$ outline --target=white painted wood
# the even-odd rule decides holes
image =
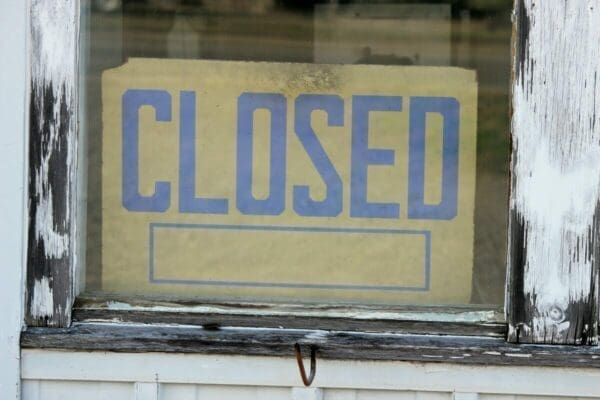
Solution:
[[[324,392],[324,400],[451,400],[452,396],[451,393],[424,391],[419,392],[415,391],[377,390],[369,390],[325,389]]]
[[[134,400],[159,400],[159,384],[156,382],[147,383],[149,382],[136,382],[134,387],[135,395]]]
[[[479,395],[480,394],[476,393],[454,392],[453,396],[453,400],[479,400]]]
[[[420,392],[412,391],[401,391],[379,390],[357,390],[356,400],[451,400],[451,394],[449,393],[425,391]]]
[[[561,397],[557,399],[558,398],[547,396],[525,396],[515,395],[514,398],[516,400],[577,400],[577,398],[575,397]],[[594,398],[592,398],[588,398],[585,400],[590,400]],[[493,400],[497,400],[497,398],[493,398]]]
[[[23,384],[23,393],[22,400],[64,400],[68,399],[79,400],[134,400],[134,383],[107,382],[81,381],[29,381],[25,380]]]
[[[254,316],[258,314],[268,316],[275,316],[283,313],[301,317],[313,317],[346,318],[389,320],[441,322],[462,322],[466,323],[495,322],[504,322],[503,314],[495,310],[469,310],[448,312],[440,311],[433,312],[413,311],[395,311],[358,308],[349,306],[344,307],[340,306],[323,309],[323,307],[311,307],[305,304],[282,304],[271,308],[258,307],[234,308],[222,305],[201,304],[180,306],[148,303],[142,304],[132,304],[121,301],[110,301],[99,306],[112,311],[143,311],[158,312],[165,311],[210,314],[230,314]],[[320,331],[319,334],[326,335],[327,331]]]
[[[517,395],[490,394],[480,394],[479,397],[480,400],[596,400],[600,398],[600,392],[591,392],[585,397],[574,397],[568,396],[564,397],[548,396]]]
[[[323,390],[319,388],[307,387],[293,387],[291,390],[291,400],[323,400]]]
[[[357,390],[353,389],[326,389],[324,395],[324,400],[357,400]]]
[[[34,380],[24,380],[21,385],[22,390],[21,395],[21,399],[26,400],[43,400],[40,393],[40,387],[42,381]]]
[[[273,400],[290,400],[290,390],[286,387],[272,387],[250,386],[236,386],[214,385],[198,385],[196,393],[196,400],[220,399],[221,400],[262,400],[266,399]],[[179,400],[174,397],[168,400]]]
[[[178,384],[161,384],[159,400],[281,400],[312,399],[316,392],[318,398],[325,400],[444,400],[457,399],[504,400],[599,400],[598,393],[589,393],[590,397],[514,395],[465,393],[450,393],[426,391],[415,392],[407,391],[382,390],[316,389],[273,387],[207,385],[206,385]],[[69,381],[41,381],[23,380],[23,400],[51,400],[67,398],[73,398],[89,400],[122,400],[137,399],[139,394],[139,387],[146,387],[156,389],[156,385],[126,383],[82,381],[75,382]]]
[[[452,394],[450,393],[432,392],[428,392],[425,391],[421,392],[415,392],[414,395],[414,400],[451,400],[452,398]],[[363,400],[367,400],[366,398]]]
[[[230,399],[239,400],[291,400],[290,388],[286,387],[260,386],[238,386],[178,384],[163,383],[159,385],[158,400],[192,400],[221,399],[226,400]]]
[[[197,400],[197,386],[192,384],[161,384],[159,391],[159,400],[170,400],[174,399],[179,400]]]
[[[289,388],[298,386],[297,367],[294,358],[227,356],[192,354],[172,354],[150,353],[135,354],[92,352],[71,352],[32,350],[25,349],[22,353],[22,375],[24,379],[43,380],[72,380],[128,382],[147,382],[197,384],[203,388],[218,385],[281,387]],[[319,360],[319,370],[313,386],[324,389],[346,389],[445,392],[450,400],[452,392],[557,396],[600,396],[600,369],[568,368],[469,366],[438,363],[426,363]],[[285,398],[290,399],[289,389],[285,389]]]
[[[513,341],[544,343],[588,343],[596,340],[596,305],[598,288],[597,275],[597,234],[600,204],[600,100],[600,76],[600,8],[595,0],[554,1],[516,0],[517,35],[515,52],[515,77],[513,85],[512,145],[513,149],[511,207],[511,247],[509,257],[512,273],[524,275],[522,287],[509,288],[508,299],[511,291],[522,290],[522,300],[517,299],[515,311],[508,306],[509,316],[524,315],[524,320],[511,325],[510,337]]]
[[[506,395],[490,394],[486,394],[484,395],[480,395],[480,400],[515,400],[515,395]]]
[[[19,337],[23,322],[23,282],[24,258],[25,192],[26,167],[25,163],[26,129],[27,57],[27,39],[28,1],[0,1],[0,53],[3,59],[0,69],[0,183],[0,270],[2,274],[0,281],[0,355],[0,398],[10,400],[18,399],[20,388],[19,374],[20,372]]]
[[[74,91],[73,87],[76,74],[76,52],[77,46],[75,33],[78,27],[73,21],[79,22],[79,1],[73,0],[58,2],[51,6],[43,0],[31,0],[31,23],[41,35],[36,36],[36,48],[32,50],[31,66],[33,85],[37,86],[52,85],[53,94],[59,99],[65,95],[68,104],[73,104]],[[37,195],[41,198],[40,209],[35,224],[36,234],[45,241],[47,257],[59,258],[65,255],[69,251],[71,244],[68,236],[52,230],[57,223],[54,219],[52,200],[48,191],[40,184]],[[37,173],[41,177],[47,177],[49,173],[47,161]],[[69,166],[70,171],[75,172],[75,166],[76,156],[72,153],[69,158],[73,165]],[[59,131],[57,127],[55,134]]]
[[[32,142],[28,152],[28,196],[28,258],[26,302],[26,321],[31,326],[43,326],[66,327],[70,325],[71,309],[74,298],[74,271],[77,243],[77,196],[78,90],[78,53],[80,0],[47,1],[43,0],[31,0],[26,3],[30,13],[29,50],[30,93],[29,98],[31,115],[29,133]]]
[[[365,390],[349,389],[324,389],[324,400],[452,400],[452,394],[447,392],[421,391],[385,390]]]

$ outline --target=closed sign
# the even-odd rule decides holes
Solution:
[[[452,304],[469,302],[473,256],[477,88],[475,72],[457,68],[355,65],[317,65],[311,64],[133,59],[122,67],[105,72],[102,79],[103,98],[102,237],[103,290],[217,297],[263,299]]]

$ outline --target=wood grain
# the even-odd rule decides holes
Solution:
[[[29,326],[51,326],[64,327],[69,325],[71,309],[74,298],[73,283],[75,256],[75,216],[77,141],[77,67],[79,23],[79,0],[69,0],[54,2],[33,0],[31,4],[30,50],[29,139],[29,171],[28,182],[29,204],[27,271],[26,321]]]
[[[452,363],[486,365],[586,367],[600,367],[600,350],[595,347],[524,345],[510,344],[499,338],[461,337],[454,336],[385,334],[310,330],[231,328],[209,330],[199,327],[105,324],[75,324],[70,328],[30,328],[22,334],[21,346],[26,349],[37,348],[86,351],[189,353],[259,356],[271,356],[294,357],[294,343],[299,343],[306,353],[311,345],[317,347],[317,366],[319,359],[364,360],[385,360]]]
[[[515,27],[513,55],[512,116],[512,144],[507,303],[506,307],[510,342],[558,344],[597,344],[598,263],[600,247],[597,242],[599,221],[600,187],[600,119],[600,88],[596,77],[600,69],[600,8],[590,1],[582,0],[555,3],[533,0],[516,0],[514,14]]]
[[[78,298],[73,311],[73,320],[79,322],[109,322],[193,325],[202,326],[206,329],[215,329],[219,327],[240,327],[337,330],[361,332],[389,332],[398,333],[506,337],[507,327],[500,310],[487,307],[433,307],[372,305],[314,304],[291,304],[223,302],[172,300],[98,296],[87,296]]]

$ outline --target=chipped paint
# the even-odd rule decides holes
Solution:
[[[508,357],[525,358],[531,358],[532,356],[532,354],[523,354],[505,353],[507,354],[503,354]]]
[[[501,356],[502,354],[500,352],[494,351],[487,351],[482,354],[497,356]]]
[[[75,214],[76,202],[75,196],[77,151],[77,91],[79,11],[79,0],[52,2],[41,0],[32,0],[30,6],[30,75],[29,118],[29,217],[27,275],[28,283],[27,306],[27,321],[29,325],[69,326],[73,296],[72,278],[75,258],[72,239],[76,234]]]
[[[67,234],[62,234],[53,229],[54,223],[53,209],[52,188],[48,187],[44,190],[44,182],[43,175],[47,169],[42,167],[41,170],[36,171],[36,182],[39,189],[37,193],[39,197],[38,211],[35,216],[35,229],[38,235],[37,238],[45,243],[44,249],[47,257],[58,259],[67,254],[69,247],[69,238]]]
[[[318,343],[324,341],[326,341],[329,334],[329,332],[328,331],[320,330],[314,330],[316,331],[312,331],[304,337],[305,340],[310,341],[314,343]]]
[[[596,77],[600,67],[600,7],[594,7],[595,1],[549,2],[530,0],[516,0],[515,78],[513,85],[512,137],[513,141],[513,182],[511,198],[511,247],[509,257],[510,273],[524,275],[521,282],[513,278],[512,282],[519,284],[523,302],[514,305],[523,308],[523,321],[513,321],[517,316],[512,316],[510,335],[521,341],[563,343],[576,342],[586,335],[583,325],[590,322],[591,303],[595,300],[595,277],[594,238],[600,193],[600,106],[594,99],[600,98],[600,89]]]
[[[463,322],[467,323],[490,322],[496,321],[498,317],[496,311],[468,311],[453,313],[449,313],[441,311],[435,312],[399,312],[368,310],[359,310],[350,308],[332,309],[320,308],[312,309],[306,306],[298,307],[292,305],[267,308],[257,305],[257,308],[248,307],[244,308],[211,306],[212,305],[188,305],[184,306],[168,305],[151,305],[133,304],[121,301],[107,301],[106,303],[95,305],[86,305],[87,309],[104,308],[111,310],[167,312],[180,312],[210,314],[238,315],[243,314],[251,315],[278,316],[292,315],[302,317],[350,318],[361,320],[368,320],[372,319],[387,320],[443,322]]]
[[[68,22],[78,19],[79,7],[78,1],[70,0],[51,2],[44,0],[31,0],[32,50],[36,54],[32,61],[32,78],[39,83],[53,82],[57,84],[70,81],[75,74],[75,67],[73,53],[76,43],[78,26]]]
[[[42,279],[35,282],[33,289],[33,298],[30,309],[32,316],[37,319],[40,318],[50,318],[53,314],[53,293],[49,281],[47,277],[43,277]]]
[[[40,154],[39,164],[35,166],[35,190],[38,200],[35,227],[37,239],[43,241],[46,255],[51,258],[61,258],[69,254],[69,233],[59,228],[62,223],[56,219],[63,217],[68,222],[71,218],[70,207],[66,207],[64,217],[53,214],[56,207],[49,175],[54,172],[52,162],[55,151],[66,151],[66,169],[69,177],[73,177],[75,155],[74,146],[67,144],[66,149],[59,148],[65,144],[62,135],[75,132],[75,118],[65,117],[63,107],[67,106],[70,111],[76,110],[74,99],[76,76],[76,34],[77,24],[67,23],[78,19],[78,3],[73,1],[55,2],[50,4],[42,0],[33,0],[31,5],[32,45],[31,75],[33,91],[39,95],[32,97],[31,101],[38,103],[36,109],[43,111],[34,116],[39,118],[39,127],[47,131],[42,139],[49,150]],[[67,184],[53,190],[65,190],[64,199],[71,201],[71,185]],[[48,91],[53,101],[49,105],[47,95]]]

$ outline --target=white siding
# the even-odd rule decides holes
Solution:
[[[25,153],[26,145],[25,128],[26,122],[25,113],[27,86],[27,23],[28,1],[6,1],[0,1],[0,53],[3,59],[0,68],[0,158],[0,241],[2,245],[0,253],[0,270],[2,274],[0,281],[0,346],[0,399],[14,400],[19,398],[19,338],[23,317],[23,256],[25,217],[25,196],[26,178]]]
[[[40,381],[24,380],[23,385],[23,400],[61,400],[67,398],[93,400],[297,400],[301,399],[312,400],[459,400],[467,399],[474,400],[585,400],[600,399],[600,397],[536,396],[521,395],[462,393],[419,391],[325,389],[307,390],[305,396],[296,396],[305,388],[271,387],[241,386],[209,385],[177,384],[153,384],[146,386],[133,383],[102,382],[84,381],[80,382],[64,381]],[[140,388],[152,388],[152,391],[138,390]]]
[[[33,400],[59,400],[70,399],[93,400],[134,400],[134,383],[128,383],[107,382],[65,381],[54,381],[24,380],[22,383],[22,399]]]
[[[81,399],[90,400],[324,400],[547,400],[600,399],[600,369],[469,366],[429,363],[336,361],[322,360],[317,361],[317,374],[312,388],[303,388],[294,358],[192,355],[151,353],[137,354],[95,352],[69,352],[34,350],[23,350],[22,357],[23,400]]]
[[[427,392],[405,391],[377,390],[359,390],[337,389],[328,389],[324,391],[324,400],[452,400],[453,398],[452,393],[444,392]]]
[[[175,384],[171,385],[161,385],[160,391],[159,400],[170,400],[174,399],[185,400],[210,399],[233,400],[261,400],[265,399],[274,400],[291,400],[291,388],[271,387],[235,386],[213,385],[179,385]]]

